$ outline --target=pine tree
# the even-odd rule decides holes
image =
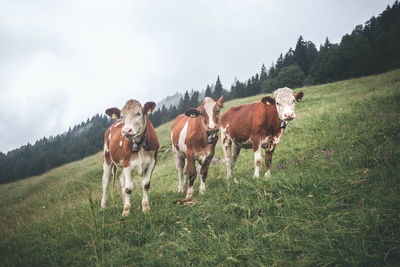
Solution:
[[[192,95],[190,99],[190,107],[191,107],[195,108],[199,106],[199,102],[198,98],[199,96],[199,92],[197,91],[193,91]]]
[[[190,109],[190,99],[188,91],[186,91],[183,98],[180,99],[178,106],[179,113],[184,113],[189,107]]]
[[[205,93],[205,97],[212,97],[212,88],[208,85],[207,85]]]
[[[260,75],[260,83],[261,83],[267,79],[268,77],[266,68],[264,64],[262,64]]]
[[[213,96],[214,100],[218,100],[222,95],[223,93],[223,89],[220,79],[219,75],[217,78],[217,79],[214,89]]]

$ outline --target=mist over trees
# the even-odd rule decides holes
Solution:
[[[0,152],[0,183],[4,183],[32,176],[41,174],[53,168],[69,162],[78,160],[98,152],[103,148],[104,136],[105,130],[111,125],[112,121],[105,116],[101,115],[97,115],[82,123],[71,128],[66,133],[48,138],[45,137],[37,141],[33,145],[29,144],[20,147],[5,154]]]
[[[273,62],[268,69],[262,64],[260,72],[245,81],[235,80],[229,90],[223,88],[218,75],[215,85],[206,85],[205,96],[213,97],[216,101],[222,94],[226,100],[247,97],[262,93],[268,94],[281,87],[297,88],[306,85],[313,85],[380,73],[400,67],[400,5],[397,0],[392,6],[388,6],[378,17],[373,17],[363,25],[357,25],[351,34],[345,34],[339,44],[331,43],[327,36],[324,43],[317,49],[315,44],[306,40],[300,34],[294,47],[289,49],[285,54],[281,53],[274,64]],[[157,126],[174,118],[185,111],[182,102],[187,103],[187,99],[181,99],[177,108],[170,106],[167,113],[154,114],[151,120]],[[197,107],[193,105],[189,107]]]
[[[191,107],[198,107],[203,100],[202,91],[205,97],[211,97],[216,100],[223,95],[225,100],[247,97],[262,93],[267,94],[272,93],[275,89],[286,86],[292,88],[335,81],[380,73],[400,67],[400,5],[397,0],[392,6],[388,6],[379,16],[373,17],[363,25],[357,25],[351,33],[343,36],[339,44],[331,43],[327,36],[325,42],[317,48],[312,42],[305,40],[300,34],[294,47],[279,55],[275,63],[271,64],[268,69],[263,63],[260,71],[245,81],[235,80],[229,89],[223,88],[221,80],[218,75],[216,82],[200,91],[193,90],[185,92],[177,105],[162,106],[148,116],[155,127],[171,120]],[[42,173],[52,168],[71,161],[77,160],[102,150],[104,133],[112,122],[104,116],[96,115],[85,123],[76,126],[64,134],[39,140],[33,145],[28,144],[5,154],[0,152],[0,183],[3,183]]]

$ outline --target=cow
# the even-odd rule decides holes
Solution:
[[[147,212],[150,210],[148,196],[150,185],[151,176],[156,163],[159,144],[156,132],[147,115],[153,111],[156,105],[154,102],[146,102],[142,108],[141,103],[136,100],[128,100],[122,110],[118,108],[110,108],[106,110],[106,114],[114,119],[119,119],[107,129],[104,136],[103,163],[103,168],[102,183],[103,193],[101,203],[102,208],[106,208],[107,190],[110,176],[113,174],[114,182],[117,167],[123,168],[120,177],[119,176],[124,205],[122,216],[129,216],[131,206],[130,197],[134,187],[132,176],[133,171],[137,170],[142,177],[143,196],[142,203],[142,212]]]
[[[216,103],[211,97],[206,97],[202,103],[198,108],[191,108],[185,111],[185,113],[178,116],[174,121],[171,128],[171,132],[172,148],[176,164],[176,168],[178,175],[178,192],[184,192],[187,187],[187,179],[189,176],[189,185],[185,200],[189,201],[192,197],[194,190],[193,186],[198,171],[201,178],[199,191],[200,195],[205,193],[205,182],[209,166],[214,154],[216,144],[218,140],[218,130],[219,114],[223,104],[223,97],[222,95]],[[197,160],[201,166],[199,171],[196,170],[195,163]],[[186,172],[182,173],[185,166],[186,159]],[[185,180],[183,184],[182,177],[185,174]]]
[[[241,148],[252,148],[254,152],[254,162],[255,166],[254,177],[259,177],[259,169],[262,163],[262,155],[261,150],[265,148],[265,177],[270,176],[270,167],[272,156],[276,146],[280,141],[283,133],[288,122],[292,120],[296,117],[294,111],[296,101],[301,101],[305,93],[301,92],[295,94],[291,89],[286,87],[278,89],[273,93],[274,97],[266,96],[259,101],[248,104],[230,107],[221,117],[221,137],[227,172],[227,176],[231,177],[238,156],[240,152]]]

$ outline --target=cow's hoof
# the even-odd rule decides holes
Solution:
[[[101,208],[106,208],[106,203],[102,201],[101,204]]]
[[[126,211],[124,210],[122,214],[122,216],[126,217],[129,216],[130,212],[131,211]]]
[[[199,194],[203,195],[205,192],[205,186],[204,185],[200,185],[199,192]]]
[[[145,213],[149,212],[150,210],[149,203],[147,202],[143,203],[142,204],[142,212]]]
[[[271,173],[269,169],[265,174],[265,177],[270,177],[271,175]]]
[[[124,205],[122,216],[126,217],[127,216],[130,214],[130,210],[131,206],[129,205]]]

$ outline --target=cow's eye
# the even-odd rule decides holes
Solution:
[[[140,111],[139,113],[138,111],[136,114],[137,117],[141,115]]]
[[[219,114],[220,112],[221,111],[217,110],[216,113]]]
[[[295,101],[294,99],[292,103],[295,103]]]
[[[277,105],[279,105],[278,101],[276,104]]]

